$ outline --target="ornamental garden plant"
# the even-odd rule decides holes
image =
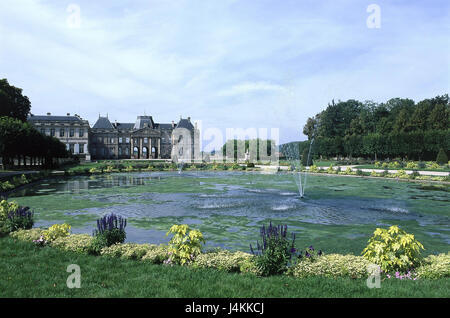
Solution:
[[[127,224],[127,220],[113,213],[104,216],[97,220],[97,228],[93,232],[94,238],[91,245],[91,252],[94,254],[100,254],[102,249],[102,248],[111,246],[118,243],[124,243],[126,236],[125,228]]]
[[[376,228],[361,256],[355,255],[327,254],[311,246],[302,250],[295,247],[295,233],[289,234],[286,225],[274,225],[262,226],[260,230],[260,238],[255,247],[250,245],[251,253],[218,249],[203,251],[203,245],[206,241],[202,233],[185,224],[172,226],[166,234],[173,236],[167,245],[124,243],[125,236],[126,219],[110,213],[97,220],[97,227],[92,236],[87,234],[70,234],[70,224],[55,224],[47,229],[35,228],[17,228],[8,235],[23,241],[34,242],[36,246],[44,246],[81,254],[93,254],[99,257],[111,257],[146,262],[154,264],[187,266],[193,268],[206,268],[229,272],[260,276],[287,275],[298,278],[315,277],[327,277],[331,278],[346,277],[357,279],[363,279],[368,277],[367,267],[372,264],[380,265],[384,279],[415,280],[426,279],[437,279],[450,277],[450,253],[422,257],[421,252],[424,248],[422,244],[416,240],[413,234],[408,233],[396,226],[386,229]],[[4,210],[15,211],[20,208],[16,203],[3,200],[0,204],[2,215]]]

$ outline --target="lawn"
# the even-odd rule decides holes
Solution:
[[[99,257],[63,252],[52,247],[39,248],[30,243],[18,241],[8,237],[0,238],[0,297],[162,297],[177,298],[181,297],[206,298],[214,297],[225,298],[247,297],[252,298],[281,297],[285,298],[308,297],[449,297],[450,279],[406,281],[400,280],[387,280],[381,282],[381,288],[368,289],[365,279],[336,278],[314,278],[301,279],[285,276],[277,276],[261,278],[250,275],[225,273],[215,270],[203,270],[177,266],[152,265],[141,261],[123,260],[116,258]],[[66,270],[69,264],[78,264],[81,270],[81,288],[70,289],[65,285],[69,274]]]

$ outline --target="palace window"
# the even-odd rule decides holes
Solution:
[[[50,130],[50,136],[54,137],[55,135],[55,130],[56,129],[52,128]]]
[[[122,143],[123,141],[122,137],[119,137],[119,143]]]
[[[80,129],[79,132],[79,137],[83,137],[84,135],[84,129]]]
[[[69,144],[69,149],[70,153],[72,153],[73,155],[74,151],[74,145],[76,144]]]
[[[74,137],[74,129],[70,129],[69,133],[69,137]]]
[[[130,143],[130,138],[126,138],[126,143]]]
[[[40,129],[41,134],[45,135],[45,129],[43,128]]]
[[[65,132],[64,128],[61,128],[59,132],[59,136],[62,137],[64,137],[64,130]]]
[[[79,144],[79,153],[82,154],[84,153],[84,144]]]
[[[144,143],[147,144],[148,142],[148,138],[144,138]]]

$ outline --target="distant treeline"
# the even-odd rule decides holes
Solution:
[[[14,167],[15,163],[19,165],[26,165],[27,161],[32,164],[50,168],[55,166],[56,159],[69,157],[70,155],[66,149],[66,146],[56,138],[44,135],[37,131],[33,126],[26,122],[27,118],[30,113],[31,104],[27,96],[22,96],[22,89],[13,86],[8,83],[7,79],[0,79],[0,158],[2,159],[3,169]]]
[[[3,168],[12,168],[16,162],[19,165],[26,165],[27,160],[34,165],[39,165],[50,168],[55,166],[56,159],[69,157],[69,153],[66,149],[65,145],[56,138],[44,135],[37,131],[33,126],[26,122],[6,116],[0,118],[0,157],[2,158]]]
[[[416,103],[410,99],[395,98],[379,104],[371,101],[362,102],[355,100],[332,102],[326,109],[308,120],[303,129],[303,133],[308,137],[308,141],[295,144],[300,148],[293,151],[302,154],[304,147],[309,147],[310,140],[314,138],[313,151],[315,155],[320,155],[324,157],[364,157],[378,160],[388,158],[406,158],[410,160],[435,160],[438,152],[442,148],[448,155],[450,148],[450,110],[449,95],[445,94],[431,99],[426,99]],[[294,144],[286,144],[280,150],[286,152],[293,148]]]

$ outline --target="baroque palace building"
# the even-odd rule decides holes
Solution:
[[[99,117],[91,129],[88,121],[76,114],[72,116],[68,112],[66,116],[53,116],[48,112],[47,115],[30,115],[27,120],[41,133],[55,137],[66,144],[67,150],[84,161],[103,159],[172,159],[172,161],[193,161],[200,152],[199,143],[199,131],[196,124],[191,123],[190,116],[186,119],[180,118],[179,123],[155,123],[152,116],[138,116],[135,123],[111,123],[108,117]]]

